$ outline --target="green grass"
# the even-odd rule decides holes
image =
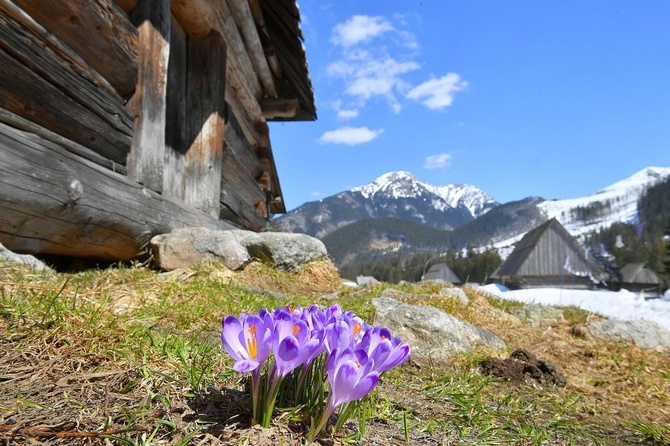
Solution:
[[[0,350],[6,352],[0,367],[0,426],[46,418],[54,421],[83,420],[80,428],[118,444],[193,444],[217,435],[226,444],[253,444],[258,433],[248,427],[249,411],[244,378],[231,370],[232,361],[222,352],[219,337],[223,315],[283,306],[332,305],[333,301],[287,293],[280,297],[256,292],[252,285],[220,279],[212,266],[196,268],[187,279],[171,279],[145,268],[120,268],[51,277],[0,265]],[[582,394],[583,388],[543,389],[516,387],[479,373],[478,363],[491,353],[482,351],[457,357],[445,364],[407,364],[384,375],[378,390],[361,407],[362,418],[346,426],[339,440],[365,444],[368,437],[394,435],[395,441],[410,444],[617,444],[614,429],[626,430],[628,437],[647,444],[666,444],[670,438],[669,426],[649,420],[624,419],[619,422],[598,418],[608,409],[606,395],[594,399]],[[667,369],[656,365],[657,357],[634,357],[614,346],[594,358],[601,363],[602,376],[592,373],[585,383],[599,393],[609,388],[615,380],[606,373],[625,373],[633,379],[658,368],[666,372],[649,390],[661,394],[668,381]],[[282,408],[271,432],[285,444],[298,444],[309,423],[302,408]],[[345,289],[337,300],[345,310],[352,310],[371,323],[375,312],[369,300],[390,286],[382,285],[365,290]],[[424,302],[443,307],[444,311],[465,312],[464,305],[439,298],[439,287],[405,285],[392,287],[403,292],[430,296]],[[26,373],[33,373],[38,383],[59,382],[59,387],[36,389],[29,387]],[[490,306],[507,311],[518,304],[487,297]],[[588,315],[568,308],[570,322],[584,321]],[[272,271],[276,283],[291,283],[292,276]]]

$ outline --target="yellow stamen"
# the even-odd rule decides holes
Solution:
[[[247,339],[247,348],[250,355],[252,359],[256,359],[257,355],[257,349],[258,345],[256,335],[257,327],[254,325],[250,325],[248,330],[251,336],[251,339]]]
[[[353,336],[354,336],[361,331],[361,327],[360,324],[356,323],[354,326],[353,331]]]
[[[292,333],[293,331],[293,336],[294,336],[300,331],[300,327],[294,324],[293,323],[293,328]]]

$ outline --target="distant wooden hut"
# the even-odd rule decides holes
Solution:
[[[584,251],[578,243],[556,219],[551,219],[527,233],[515,246],[514,250],[492,277],[512,289],[519,288],[545,286],[589,287],[605,279],[605,275],[602,269],[593,258],[587,258]]]
[[[300,27],[300,13],[294,0],[0,0],[0,242],[13,251],[126,261],[142,254],[152,236],[180,227],[239,228],[262,230],[271,214],[285,211],[266,121],[314,120],[316,114]]]
[[[438,263],[431,266],[421,279],[422,282],[429,281],[444,281],[449,282],[453,284],[461,284],[461,280],[457,276],[449,267],[446,263]]]
[[[663,290],[664,282],[657,274],[643,263],[630,263],[621,268],[621,273],[622,279],[620,283],[620,287],[635,292],[645,292],[654,293],[660,295]]]

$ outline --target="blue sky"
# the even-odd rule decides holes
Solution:
[[[287,210],[368,183],[387,172],[401,170],[412,172],[419,180],[435,185],[462,183],[476,185],[502,203],[530,196],[561,199],[585,196],[649,166],[670,167],[670,1],[564,0],[557,1],[405,0],[301,0],[300,5],[309,68],[315,93],[318,120],[313,122],[270,123],[272,146]]]

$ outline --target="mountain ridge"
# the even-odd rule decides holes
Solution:
[[[366,219],[393,217],[422,224],[429,228],[449,231],[449,243],[452,249],[460,249],[472,244],[496,249],[504,259],[511,251],[515,243],[527,232],[550,218],[557,218],[571,234],[579,239],[590,232],[609,227],[615,223],[638,223],[637,203],[646,188],[670,177],[670,167],[647,167],[588,196],[561,200],[546,200],[539,196],[501,204],[497,202],[487,193],[475,186],[467,185],[455,185],[435,186],[418,181],[411,173],[402,171],[386,173],[372,182],[315,202],[306,203],[273,223],[275,229],[293,232],[303,232],[325,240],[348,240],[347,236],[327,237],[337,231],[344,231],[348,225]],[[389,238],[394,249],[399,249],[397,239],[402,240],[401,234],[392,234]],[[369,248],[386,246],[378,240]],[[373,237],[380,238],[377,232]],[[365,249],[359,246],[354,249]]]

